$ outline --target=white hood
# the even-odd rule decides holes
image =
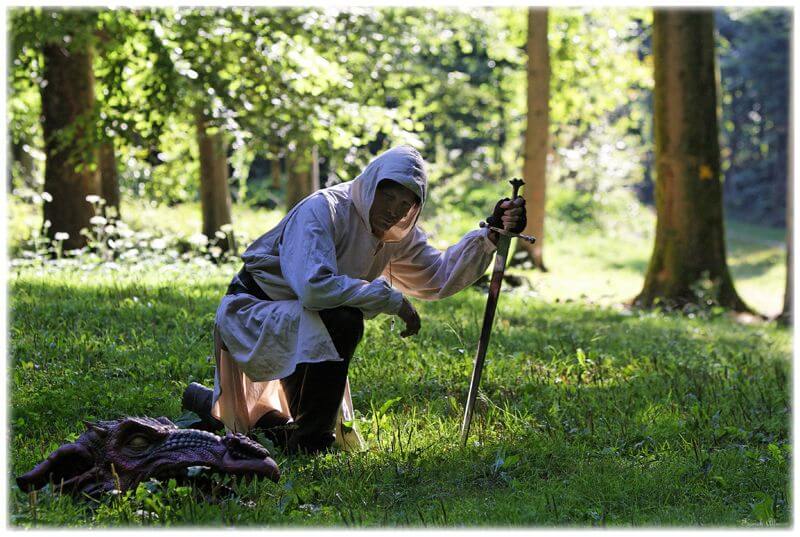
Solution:
[[[372,205],[378,183],[382,180],[387,179],[393,180],[415,193],[421,199],[420,203],[413,206],[407,215],[385,233],[383,237],[384,242],[395,242],[400,240],[404,237],[414,228],[426,199],[427,187],[427,177],[424,160],[418,151],[411,146],[399,146],[384,152],[372,160],[358,177],[353,180],[350,192],[354,206],[371,234],[372,230],[369,220],[369,211]]]

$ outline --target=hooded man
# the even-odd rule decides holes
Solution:
[[[362,441],[355,430],[342,425],[354,418],[347,375],[349,363],[363,333],[363,321],[382,313],[399,316],[407,325],[401,336],[417,334],[421,319],[405,295],[428,300],[443,299],[470,285],[484,273],[496,248],[497,234],[484,228],[467,233],[460,241],[443,252],[428,244],[425,235],[416,225],[428,191],[424,160],[416,149],[402,145],[377,156],[355,180],[319,190],[301,201],[271,230],[257,239],[243,254],[244,266],[232,281],[217,310],[215,329],[215,385],[213,391],[192,382],[184,394],[183,407],[197,412],[206,427],[245,433],[255,426],[290,451],[319,452],[336,442],[346,449],[359,448]],[[525,228],[524,199],[498,201],[489,223],[517,232]]]

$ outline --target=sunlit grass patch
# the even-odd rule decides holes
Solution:
[[[40,525],[355,525],[359,526],[542,525],[741,525],[785,523],[792,519],[788,504],[790,333],[771,325],[739,326],[723,315],[707,319],[600,308],[582,303],[549,303],[515,291],[502,297],[469,443],[461,448],[459,429],[485,295],[474,288],[440,302],[418,303],[424,324],[418,338],[400,339],[385,317],[370,322],[350,370],[357,424],[369,446],[364,453],[289,458],[275,454],[284,473],[281,483],[226,484],[232,489],[212,503],[191,489],[153,483],[123,498],[109,498],[91,511],[79,501],[40,491],[35,506],[11,484],[10,505],[13,525]],[[11,479],[81,432],[81,420],[140,415],[178,417],[181,390],[191,380],[212,384],[211,333],[214,309],[236,264],[215,268],[210,264],[201,272],[172,273],[167,281],[158,270],[128,274],[111,271],[22,271],[11,276]]]
[[[352,364],[350,377],[358,427],[368,444],[365,452],[291,458],[275,453],[284,475],[280,483],[220,481],[213,502],[189,486],[150,482],[131,492],[91,506],[45,489],[33,499],[17,490],[12,479],[82,432],[81,420],[136,415],[179,417],[181,392],[189,381],[213,384],[212,329],[216,306],[241,261],[210,259],[201,248],[178,255],[150,247],[154,236],[179,244],[200,229],[200,206],[151,207],[132,202],[123,206],[123,217],[134,232],[130,252],[143,240],[147,247],[136,255],[111,264],[98,258],[13,264],[9,272],[10,514],[14,526],[224,525],[449,526],[738,526],[788,524],[793,519],[789,506],[791,333],[768,322],[742,326],[720,311],[689,317],[622,308],[640,289],[652,247],[653,211],[609,198],[605,216],[582,223],[550,220],[545,245],[546,273],[514,268],[510,272],[528,277],[531,286],[503,288],[469,442],[461,447],[459,430],[485,303],[486,292],[476,287],[439,302],[416,302],[423,319],[419,336],[402,340],[385,315],[369,322]],[[728,227],[729,263],[740,294],[759,311],[773,313],[782,305],[785,268],[780,231],[731,223]],[[424,224],[438,247],[451,244],[485,215],[436,206]],[[233,207],[241,249],[280,219],[280,212]],[[11,202],[11,255],[30,237],[28,226],[38,225],[39,208]],[[491,188],[472,201],[478,205],[496,194]]]

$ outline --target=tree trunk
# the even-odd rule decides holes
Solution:
[[[100,195],[106,202],[104,209],[108,217],[120,218],[120,194],[117,164],[114,145],[113,141],[107,140],[101,144],[99,152],[100,154],[100,178],[101,190]]]
[[[525,251],[535,267],[543,271],[547,270],[543,261],[543,254],[547,156],[549,145],[549,106],[550,66],[548,42],[548,10],[540,8],[528,8],[528,26],[527,49],[528,56],[527,73],[527,105],[528,109],[525,139],[525,151],[523,175],[525,183],[523,194],[526,202],[527,226],[523,233],[535,236],[537,241],[532,245],[526,242],[517,241],[517,250]]]
[[[736,292],[726,261],[718,131],[717,86],[715,63],[713,18],[710,10],[658,10],[654,12],[653,39],[655,74],[654,107],[654,126],[656,157],[656,200],[657,222],[655,244],[642,291],[634,300],[635,305],[650,307],[659,301],[668,307],[678,307],[703,300],[714,300],[720,305],[742,311],[750,311]],[[703,285],[708,286],[703,297],[697,292]]]
[[[779,316],[779,320],[788,325],[792,325],[793,309],[793,222],[793,197],[794,193],[793,176],[793,109],[794,105],[791,90],[789,93],[789,113],[788,138],[786,146],[786,184],[787,186],[786,197],[786,276],[784,302],[782,311]]]
[[[235,238],[232,230],[225,232],[225,238],[217,238],[216,234],[223,226],[231,224],[231,198],[228,182],[228,170],[225,143],[222,131],[218,129],[211,130],[205,116],[202,111],[197,111],[195,117],[200,163],[200,190],[202,221],[202,232],[209,238],[210,242],[215,244],[223,250],[235,254],[236,250]]]
[[[270,160],[271,180],[272,188],[276,190],[280,189],[281,185],[281,166],[280,157],[275,158]]]
[[[286,192],[286,199],[287,211],[313,192],[319,189],[319,183],[318,160],[316,148],[309,150],[298,149],[287,161],[289,165],[289,171]]]
[[[91,49],[71,50],[60,44],[50,43],[43,46],[45,85],[41,88],[43,133],[45,142],[45,179],[44,190],[52,196],[52,201],[44,203],[44,219],[52,224],[47,230],[48,237],[54,240],[56,233],[66,233],[70,236],[61,244],[64,250],[80,248],[86,245],[86,237],[80,234],[81,228],[90,228],[90,220],[94,213],[94,207],[86,200],[86,196],[97,191],[98,177],[96,166],[97,152],[93,145],[93,109],[95,104]]]

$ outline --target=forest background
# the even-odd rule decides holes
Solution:
[[[578,460],[628,463],[659,455],[686,468],[698,495],[720,495],[724,502],[694,509],[692,494],[648,511],[614,488],[605,499],[591,498],[592,463],[582,468],[587,505],[566,486],[536,483],[534,512],[502,511],[493,518],[468,501],[457,520],[535,523],[768,524],[788,521],[788,328],[769,321],[790,313],[786,234],[790,219],[790,9],[714,9],[713,55],[716,59],[719,177],[728,267],[751,317],[731,316],[708,276],[691,281],[691,300],[655,302],[656,314],[628,308],[643,287],[657,236],[654,18],[653,9],[549,9],[534,16],[524,8],[426,9],[197,8],[112,10],[9,10],[7,194],[10,308],[9,349],[13,468],[19,472],[47,455],[54,442],[76,436],[81,420],[130,412],[177,416],[180,387],[192,379],[208,383],[214,372],[207,359],[215,303],[240,263],[237,255],[312,190],[354,178],[373,156],[398,143],[415,145],[429,163],[430,201],[421,223],[435,245],[444,248],[476,225],[508,190],[507,179],[519,175],[543,188],[541,251],[518,250],[514,256],[507,318],[496,341],[498,356],[529,365],[550,380],[530,391],[507,364],[487,380],[487,401],[478,425],[485,447],[457,455],[481,468],[466,489],[523,484],[536,473],[513,450],[545,431]],[[353,376],[373,388],[353,394],[369,439],[379,442],[402,416],[420,432],[408,451],[358,462],[366,472],[374,464],[436,465],[412,449],[458,421],[456,408],[463,397],[482,298],[478,288],[443,305],[420,306],[437,338],[399,350],[411,357],[392,385],[371,354],[395,352],[379,344],[365,353]],[[266,519],[332,523],[454,523],[456,499],[442,496],[441,520],[407,496],[378,498],[382,512],[353,516],[355,497],[335,500],[333,489],[313,492],[315,469],[295,467],[297,490],[273,513],[270,492],[262,496]],[[665,404],[674,423],[623,430],[592,445],[582,435],[594,436],[593,415],[572,400],[594,364],[627,382],[635,378],[664,381],[636,403],[624,389],[607,401],[598,395],[593,404],[649,415]],[[17,489],[11,509],[17,523],[118,523],[145,497],[92,514],[56,498],[38,512]],[[528,177],[525,140],[531,140],[531,87],[546,88],[542,173]],[[725,367],[726,403],[698,399],[698,384]],[[169,520],[201,521],[165,508],[187,504],[165,490],[159,512]],[[548,77],[530,75],[533,46],[547,58]],[[629,340],[609,335],[610,325],[637,322]],[[672,470],[662,476],[635,482],[661,491]],[[422,485],[397,472],[397,491]],[[459,359],[433,366],[427,358],[455,352]],[[412,388],[420,369],[430,378],[421,393]],[[719,442],[740,446],[741,465]],[[74,409],[52,404],[54,396],[77,401]],[[660,440],[691,439],[671,452]],[[556,458],[551,474],[572,475]],[[527,455],[544,455],[545,447],[528,445]],[[423,399],[431,419],[414,414]],[[758,402],[736,411],[749,397],[760,392]],[[375,342],[385,323],[367,330]],[[168,374],[155,376],[140,360]],[[211,509],[210,520],[231,515]],[[444,489],[458,487],[443,474]],[[515,430],[523,444],[505,438]],[[123,387],[132,378],[142,390]],[[735,364],[741,377],[726,376]],[[98,405],[85,411],[87,396]]]

